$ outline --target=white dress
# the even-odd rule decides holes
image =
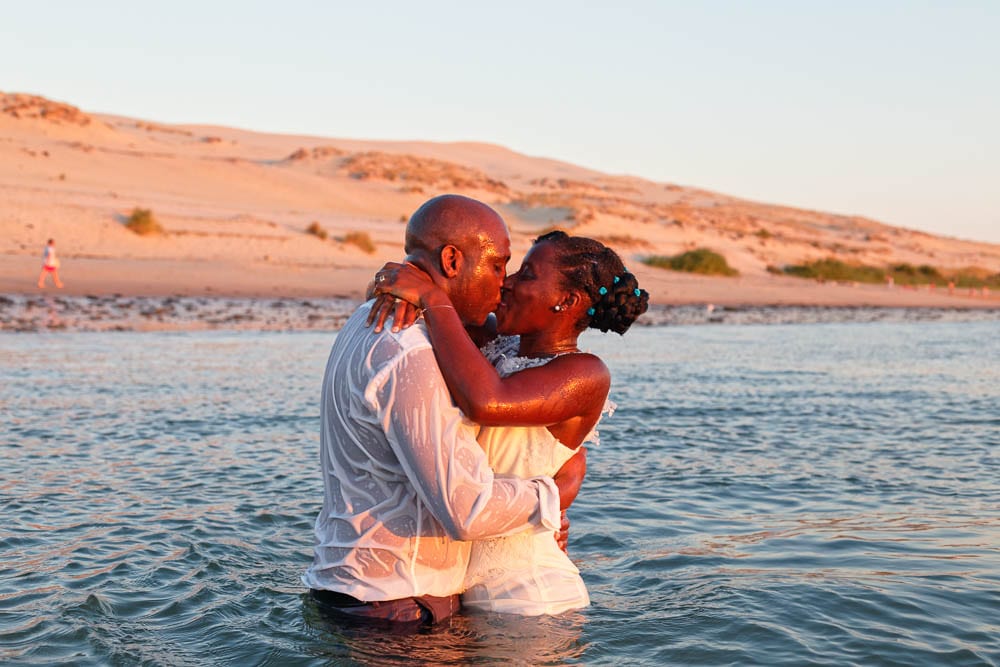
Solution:
[[[464,606],[477,609],[530,616],[559,613],[589,606],[589,596],[578,569],[558,546],[553,533],[528,531],[510,536],[476,541],[473,545],[462,600]],[[563,446],[544,426],[530,427],[482,427],[478,438],[496,475],[526,477],[554,475],[578,450]],[[482,349],[503,378],[525,368],[543,365],[552,359],[534,359],[516,356],[519,344],[518,336],[499,337]],[[594,430],[584,442],[596,442],[597,434]]]

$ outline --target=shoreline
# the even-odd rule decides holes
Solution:
[[[41,260],[34,255],[0,254],[0,294],[29,296],[126,297],[185,297],[277,299],[339,298],[360,301],[375,271],[393,257],[379,256],[348,264],[263,261],[88,257],[61,254],[63,265],[59,272],[66,288],[36,287]],[[787,276],[749,275],[731,278],[700,275],[632,265],[641,285],[650,293],[650,303],[661,306],[706,305],[733,307],[804,307],[821,306],[927,308],[1000,308],[1000,293],[966,289],[948,290],[851,283],[825,283]]]
[[[342,298],[182,296],[72,295],[44,295],[0,294],[0,333],[93,332],[171,332],[226,331],[259,332],[338,331],[360,303],[360,299]],[[637,326],[737,325],[742,324],[789,324],[963,321],[1000,321],[1000,307],[918,307],[847,305],[775,305],[655,304],[636,322]]]

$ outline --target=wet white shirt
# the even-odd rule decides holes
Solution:
[[[472,540],[514,534],[529,527],[552,534],[559,528],[558,490],[550,477],[526,479],[495,477],[476,439],[478,427],[466,419],[453,402],[438,367],[422,321],[401,332],[376,334],[364,325],[371,303],[363,305],[347,322],[333,345],[323,380],[321,412],[321,464],[324,483],[324,505],[315,523],[314,561],[301,579],[307,587],[342,592],[368,602],[423,595],[443,596],[461,592]]]

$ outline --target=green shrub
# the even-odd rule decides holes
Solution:
[[[672,256],[662,256],[656,255],[647,257],[641,260],[645,264],[659,268],[709,275],[736,276],[739,272],[729,266],[725,258],[721,255],[704,247]]]
[[[157,235],[165,233],[162,226],[157,222],[150,209],[134,208],[132,212],[125,222],[125,227],[138,235]]]
[[[323,240],[328,239],[328,233],[318,222],[314,221],[305,229],[306,233],[313,235]]]
[[[342,243],[354,245],[366,253],[371,254],[376,251],[376,246],[367,232],[361,231],[353,231],[348,233],[340,239]]]
[[[958,287],[1000,287],[1000,274],[990,274],[985,270],[974,268],[961,269],[945,273],[933,266],[925,264],[915,266],[908,263],[901,263],[882,268],[874,266],[858,264],[850,264],[830,258],[800,265],[783,266],[782,272],[789,275],[806,278],[835,281],[873,283],[881,283],[891,277],[894,284],[911,286],[928,285],[945,286],[952,282]]]
[[[783,268],[784,273],[798,277],[824,280],[852,282],[877,283],[883,282],[886,277],[886,271],[877,267],[857,264],[848,264],[839,260],[830,258],[814,261],[810,263],[799,265],[791,265]]]
[[[953,281],[956,287],[963,288],[975,288],[988,287],[992,289],[1000,289],[1000,273],[989,275],[974,269],[965,269],[957,271],[949,276],[950,281]]]
[[[938,285],[946,285],[948,281],[935,267],[926,264],[915,267],[907,263],[902,263],[891,267],[889,273],[896,284],[907,285],[916,285],[932,283]]]

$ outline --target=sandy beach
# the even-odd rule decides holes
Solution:
[[[469,143],[381,142],[258,133],[221,127],[163,125],[131,118],[87,113],[70,105],[27,95],[5,94],[0,107],[0,295],[60,294],[69,297],[198,297],[360,300],[370,276],[384,261],[400,259],[405,219],[427,198],[443,192],[457,192],[482,199],[501,211],[511,230],[514,270],[536,235],[554,227],[603,240],[619,252],[658,305],[880,307],[965,309],[1000,308],[1000,295],[982,290],[906,289],[884,285],[824,283],[776,274],[774,268],[826,258],[868,265],[910,264],[994,274],[1000,272],[999,245],[929,235],[863,218],[747,201],[687,186],[605,174],[558,161],[519,154],[499,146]],[[739,276],[711,277],[654,268],[642,263],[650,255],[669,255],[704,247],[723,255]],[[43,246],[48,238],[56,239],[65,289],[36,287]],[[124,224],[136,208],[150,210],[162,233],[139,236]]]

